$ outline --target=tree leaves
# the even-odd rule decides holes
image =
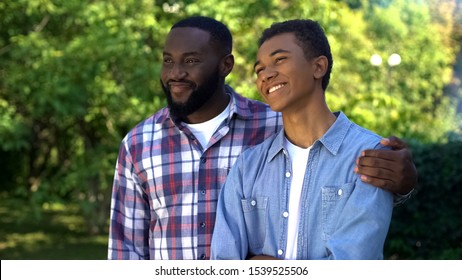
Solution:
[[[257,46],[256,41],[263,30],[273,22],[294,18],[311,18],[320,22],[330,39],[334,58],[334,68],[327,94],[328,104],[332,110],[343,110],[352,120],[384,136],[392,134],[425,142],[445,141],[449,132],[456,130],[455,102],[444,94],[443,88],[450,81],[457,45],[451,41],[448,27],[454,19],[444,13],[456,9],[450,0],[440,7],[437,2],[381,1],[223,1],[211,0],[189,1],[109,0],[97,1],[63,0],[6,0],[0,3],[0,98],[0,154],[15,152],[19,155],[15,158],[24,168],[16,170],[14,182],[21,182],[20,191],[34,197],[36,203],[62,196],[82,202],[88,214],[99,212],[100,218],[91,220],[101,223],[108,210],[97,205],[108,205],[113,171],[120,139],[136,124],[166,104],[159,83],[159,75],[163,42],[172,24],[181,18],[195,14],[212,16],[226,23],[233,33],[236,64],[227,81],[245,96],[258,99],[252,66],[256,56]],[[401,64],[392,68],[387,66],[386,59],[393,52],[398,52],[402,59]],[[384,63],[379,67],[372,66],[369,61],[373,53],[381,54]],[[92,225],[93,229],[104,225]]]

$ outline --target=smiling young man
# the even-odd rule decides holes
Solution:
[[[282,123],[280,114],[271,110],[267,104],[245,98],[238,94],[229,86],[225,84],[225,79],[234,66],[231,33],[224,24],[208,17],[195,16],[179,21],[171,29],[164,44],[161,82],[168,105],[135,126],[122,140],[117,161],[112,192],[108,253],[108,259],[209,259],[212,234],[214,227],[218,195],[230,169],[242,151],[263,141],[280,130]],[[408,149],[402,147],[400,140],[390,144],[398,148],[390,154],[378,153],[370,149],[358,165],[359,171],[379,187],[390,188],[399,193],[405,193],[413,186],[408,182],[416,179],[416,172],[402,172],[414,166]]]
[[[332,113],[325,102],[325,91],[328,85],[333,62],[329,44],[321,27],[317,22],[309,20],[292,20],[273,25],[263,32],[254,69],[257,76],[256,84],[263,99],[274,111],[281,112],[284,129],[258,146],[247,149],[235,163],[220,194],[217,211],[217,217],[212,243],[212,259],[276,258],[281,259],[382,259],[384,243],[392,216],[393,202],[392,193],[365,183],[354,171],[356,159],[363,149],[386,149],[380,143],[381,137],[353,123],[341,112]]]

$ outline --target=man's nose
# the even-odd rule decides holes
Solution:
[[[186,77],[187,75],[187,73],[184,68],[180,63],[175,63],[171,68],[169,72],[170,76],[170,78],[176,80],[180,80]]]
[[[261,70],[260,75],[262,81],[265,82],[269,81],[274,78],[277,74],[277,73],[273,68],[269,67],[268,67],[263,70]]]

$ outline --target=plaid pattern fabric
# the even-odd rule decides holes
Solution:
[[[231,105],[230,116],[220,125],[207,146],[203,149],[192,133],[185,127],[170,118],[168,109],[164,108],[139,124],[126,135],[121,144],[115,172],[111,205],[110,229],[108,255],[108,259],[210,259],[211,236],[213,232],[218,194],[232,165],[245,148],[258,144],[278,131],[282,126],[280,115],[270,110],[268,106],[260,102],[244,98],[227,86],[227,91],[231,97]]]

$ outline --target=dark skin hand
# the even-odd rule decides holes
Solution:
[[[416,168],[413,162],[411,153],[408,148],[405,142],[394,136],[381,139],[381,145],[392,147],[392,150],[366,150],[362,152],[360,157],[356,161],[357,166],[355,167],[354,171],[360,175],[361,180],[365,182],[397,194],[406,195],[416,186],[418,177]]]

